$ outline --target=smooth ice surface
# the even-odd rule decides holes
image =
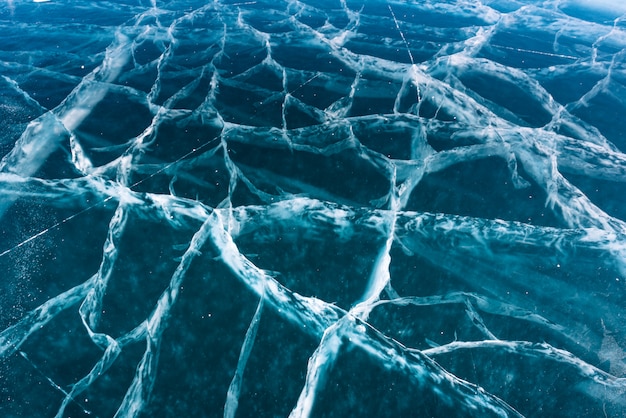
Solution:
[[[0,417],[296,417],[502,416],[626,417],[626,25],[622,3],[615,1],[312,1],[147,1],[7,0],[0,6]]]

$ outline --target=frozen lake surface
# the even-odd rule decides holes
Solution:
[[[582,0],[540,1],[493,0],[473,1],[197,1],[193,0],[39,1],[4,0],[0,7],[0,416],[5,417],[612,417],[626,417],[626,7],[619,2]]]

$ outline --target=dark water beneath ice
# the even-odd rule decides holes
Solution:
[[[626,8],[616,1],[448,1],[444,2],[320,1],[3,1],[0,8],[0,417],[237,417],[487,417],[626,417],[626,49]]]

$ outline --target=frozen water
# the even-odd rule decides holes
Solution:
[[[620,2],[487,0],[483,1],[262,1],[125,0],[102,2],[6,0],[0,7],[0,394],[1,417],[346,416],[527,416],[626,417],[626,19]]]

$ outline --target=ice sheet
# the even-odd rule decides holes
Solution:
[[[91,2],[11,0],[0,11],[0,270],[4,272],[0,293],[0,415],[68,417],[275,416],[533,416],[622,417],[626,412],[626,158],[625,11],[606,2],[562,1],[227,1],[197,2],[192,0]]]

